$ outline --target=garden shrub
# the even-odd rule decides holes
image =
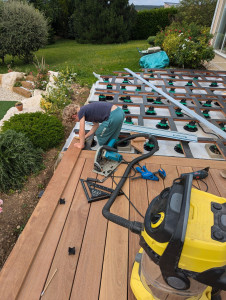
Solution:
[[[155,36],[159,30],[160,28],[164,28],[169,25],[173,20],[173,19],[177,12],[177,10],[174,6],[170,8],[164,8],[148,10],[139,11],[137,14],[137,18],[132,32],[132,39],[137,40],[146,39],[150,36]]]
[[[23,184],[26,180],[27,176],[33,173],[39,171],[43,167],[42,160],[42,149],[35,149],[32,143],[29,138],[25,136],[25,134],[11,130],[7,130],[6,132],[0,134],[0,192],[6,192],[10,189],[16,190],[22,188]]]
[[[156,35],[155,44],[156,46],[160,46],[167,54],[170,60],[170,65],[186,68],[200,68],[205,61],[211,61],[214,57],[214,51],[212,46],[210,46],[210,40],[212,36],[209,32],[209,28],[207,27],[197,25],[193,23],[187,24],[172,23],[169,27],[167,27]]]
[[[3,60],[6,53],[13,56],[13,57],[17,56],[27,62],[32,60],[33,56],[32,52],[36,51],[47,43],[48,31],[48,26],[47,22],[42,13],[29,4],[24,1],[4,1],[1,16],[0,39],[1,43],[0,44],[4,45],[4,49],[0,49],[0,53],[3,57]]]
[[[153,46],[155,42],[155,38],[157,37],[153,36],[149,36],[147,40],[147,41],[149,44],[149,45]]]
[[[31,113],[17,114],[13,116],[7,121],[5,121],[2,127],[2,131],[4,132],[9,129],[24,133],[31,141],[36,148],[40,148],[45,151],[54,147],[58,146],[64,137],[64,128],[62,124],[57,117],[53,116],[48,116],[50,115],[40,112],[34,112],[36,113]]]
[[[58,76],[54,78],[55,84],[55,86],[50,88],[47,95],[43,95],[42,98],[40,105],[41,103],[41,108],[42,108],[47,112],[53,114],[57,114],[62,111],[65,106],[69,105],[72,101],[72,96],[73,90],[71,86],[72,84],[75,80],[77,74],[68,68],[66,68],[66,69],[59,72]]]

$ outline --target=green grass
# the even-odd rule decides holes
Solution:
[[[43,56],[47,65],[48,64],[50,70],[61,70],[66,68],[67,66],[73,69],[73,71],[77,73],[78,82],[83,85],[87,85],[91,86],[96,80],[92,73],[93,72],[104,75],[109,75],[113,74],[113,71],[123,71],[125,67],[135,71],[140,71],[139,63],[140,55],[137,50],[136,47],[143,50],[149,47],[148,43],[145,41],[129,41],[128,43],[120,44],[99,45],[87,44],[79,44],[72,40],[58,40],[55,44],[46,46],[46,48],[41,49],[35,53],[40,62]],[[20,60],[15,60],[15,66],[12,67],[13,70],[27,72],[36,70],[34,64],[24,65]],[[0,66],[0,73],[7,73],[7,66]],[[11,57],[7,56],[6,59],[6,65],[10,65]]]
[[[0,120],[2,119],[8,110],[9,109],[12,107],[14,107],[16,102],[18,101],[0,101]]]

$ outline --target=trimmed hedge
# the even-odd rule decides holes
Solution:
[[[34,112],[36,113],[31,113],[17,114],[13,116],[7,121],[5,121],[2,127],[2,131],[4,132],[9,129],[24,133],[31,141],[36,148],[40,148],[45,151],[57,146],[58,146],[64,137],[64,128],[62,124],[57,117],[53,116],[40,112]]]
[[[177,14],[177,10],[174,6],[170,8],[164,8],[148,10],[139,11],[137,15],[137,19],[133,29],[132,35],[132,39],[137,40],[147,39],[150,36],[155,36],[160,29],[164,29],[167,26],[173,21],[173,17]]]
[[[13,190],[22,188],[23,184],[26,180],[28,175],[35,172],[39,171],[42,167],[42,161],[43,161],[41,149],[35,149],[29,138],[22,133],[18,133],[12,130],[8,130],[4,133],[0,134],[0,192],[6,192],[10,189],[14,189]]]

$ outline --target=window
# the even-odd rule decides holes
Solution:
[[[218,29],[216,33],[214,45],[214,47],[217,51],[218,50],[223,53],[226,54],[226,6],[225,6],[220,20]]]

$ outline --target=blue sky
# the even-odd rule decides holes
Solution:
[[[163,5],[164,3],[165,2],[172,2],[177,3],[180,1],[178,0],[164,0],[164,1],[162,0],[129,0],[130,4],[133,3],[135,5]]]

